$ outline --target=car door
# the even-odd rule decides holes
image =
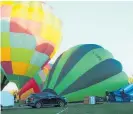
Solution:
[[[50,105],[49,104],[48,94],[42,94],[41,97],[42,100],[41,100],[44,106],[46,105]]]
[[[57,103],[56,95],[49,93],[48,96],[50,105],[58,104]]]

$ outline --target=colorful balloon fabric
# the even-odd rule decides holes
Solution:
[[[27,82],[22,88],[19,93],[19,97],[21,100],[25,100],[30,94],[37,93],[41,92],[44,86],[46,78],[47,77],[50,70],[52,66],[51,64],[49,64],[45,65],[45,66],[42,70],[37,73],[37,75],[36,75]]]
[[[1,50],[1,65],[4,70],[9,81],[11,81],[15,82],[18,86],[20,88],[24,85],[26,81],[33,77],[53,56],[57,50],[61,41],[62,34],[61,33],[61,23],[60,19],[55,16],[52,12],[52,10],[48,5],[43,3],[43,2],[36,1],[32,2],[24,1],[16,2],[18,1],[8,1],[10,2],[2,1],[4,2],[0,2],[0,9],[1,15],[0,20],[1,28],[0,33],[1,31]]]
[[[84,45],[79,45],[69,49],[59,56],[55,62],[51,70],[47,79],[44,87],[44,91],[50,89],[54,90],[57,94],[65,96],[68,100],[70,102],[81,101],[87,96],[104,96],[105,94],[106,89],[109,91],[113,91],[119,89],[119,88],[128,84],[128,78],[126,74],[122,71],[122,66],[120,62],[114,59],[111,53],[102,47],[98,45],[94,44],[82,44]]]

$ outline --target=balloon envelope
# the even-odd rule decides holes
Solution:
[[[59,56],[55,62],[50,72],[44,87],[44,89],[53,89],[57,94],[65,96],[69,101],[69,102],[80,101],[84,99],[84,97],[89,96],[104,96],[105,94],[106,89],[110,91],[113,91],[119,88],[128,84],[128,80],[127,76],[122,70],[122,66],[120,62],[114,59],[111,53],[102,47],[98,45],[94,44],[86,44],[82,45],[79,45],[69,49]]]
[[[19,87],[20,89],[24,84],[24,83],[35,75],[41,68],[44,65],[50,60],[57,50],[61,41],[61,21],[53,14],[51,9],[48,5],[38,1],[34,2],[21,1],[21,2],[10,1],[8,2],[0,2],[1,20],[0,18],[1,30],[1,61],[1,65],[6,74],[8,80],[15,82]]]

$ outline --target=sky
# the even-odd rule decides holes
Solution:
[[[59,50],[52,60],[50,61],[55,61],[58,56],[63,52],[69,48],[79,44],[97,44],[102,46],[113,54],[115,59],[119,60],[122,64],[123,66],[123,70],[129,75],[133,74],[133,1],[127,2],[114,2],[104,1],[102,2],[98,1],[98,2],[94,1],[94,2],[89,1],[81,2],[83,1],[73,2],[69,1],[63,2],[64,1],[56,2],[51,2],[47,2],[47,3],[52,6],[54,13],[62,20],[63,26],[62,33],[63,31],[63,39]]]
[[[80,1],[73,1],[75,2],[69,1],[59,1],[61,2],[53,1],[55,2],[50,1],[46,3],[48,3],[53,8],[53,12],[62,20],[63,25],[62,30],[63,38],[59,49],[57,53],[51,61],[52,63],[56,60],[59,55],[69,48],[79,44],[96,44],[100,45],[111,52],[113,54],[114,58],[118,60],[122,63],[123,67],[123,70],[130,76],[133,72],[133,1],[127,2],[125,1],[121,2],[117,2],[111,1],[113,2],[105,1],[102,2],[98,1],[99,2],[93,1],[95,2],[87,1],[84,2]],[[16,85],[10,82],[4,90],[8,90],[16,87]]]

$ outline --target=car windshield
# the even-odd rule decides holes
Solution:
[[[37,96],[37,94],[31,94],[29,97]]]
[[[42,92],[38,94],[37,95],[41,96],[39,95],[43,96],[41,95],[46,96],[56,96],[54,94],[47,92]]]
[[[43,92],[39,94],[43,95],[48,96],[49,93],[47,92]]]
[[[43,92],[43,95],[50,96],[55,96],[55,95],[49,92]]]
[[[52,96],[50,97],[57,96],[51,93],[48,93],[48,96]]]

